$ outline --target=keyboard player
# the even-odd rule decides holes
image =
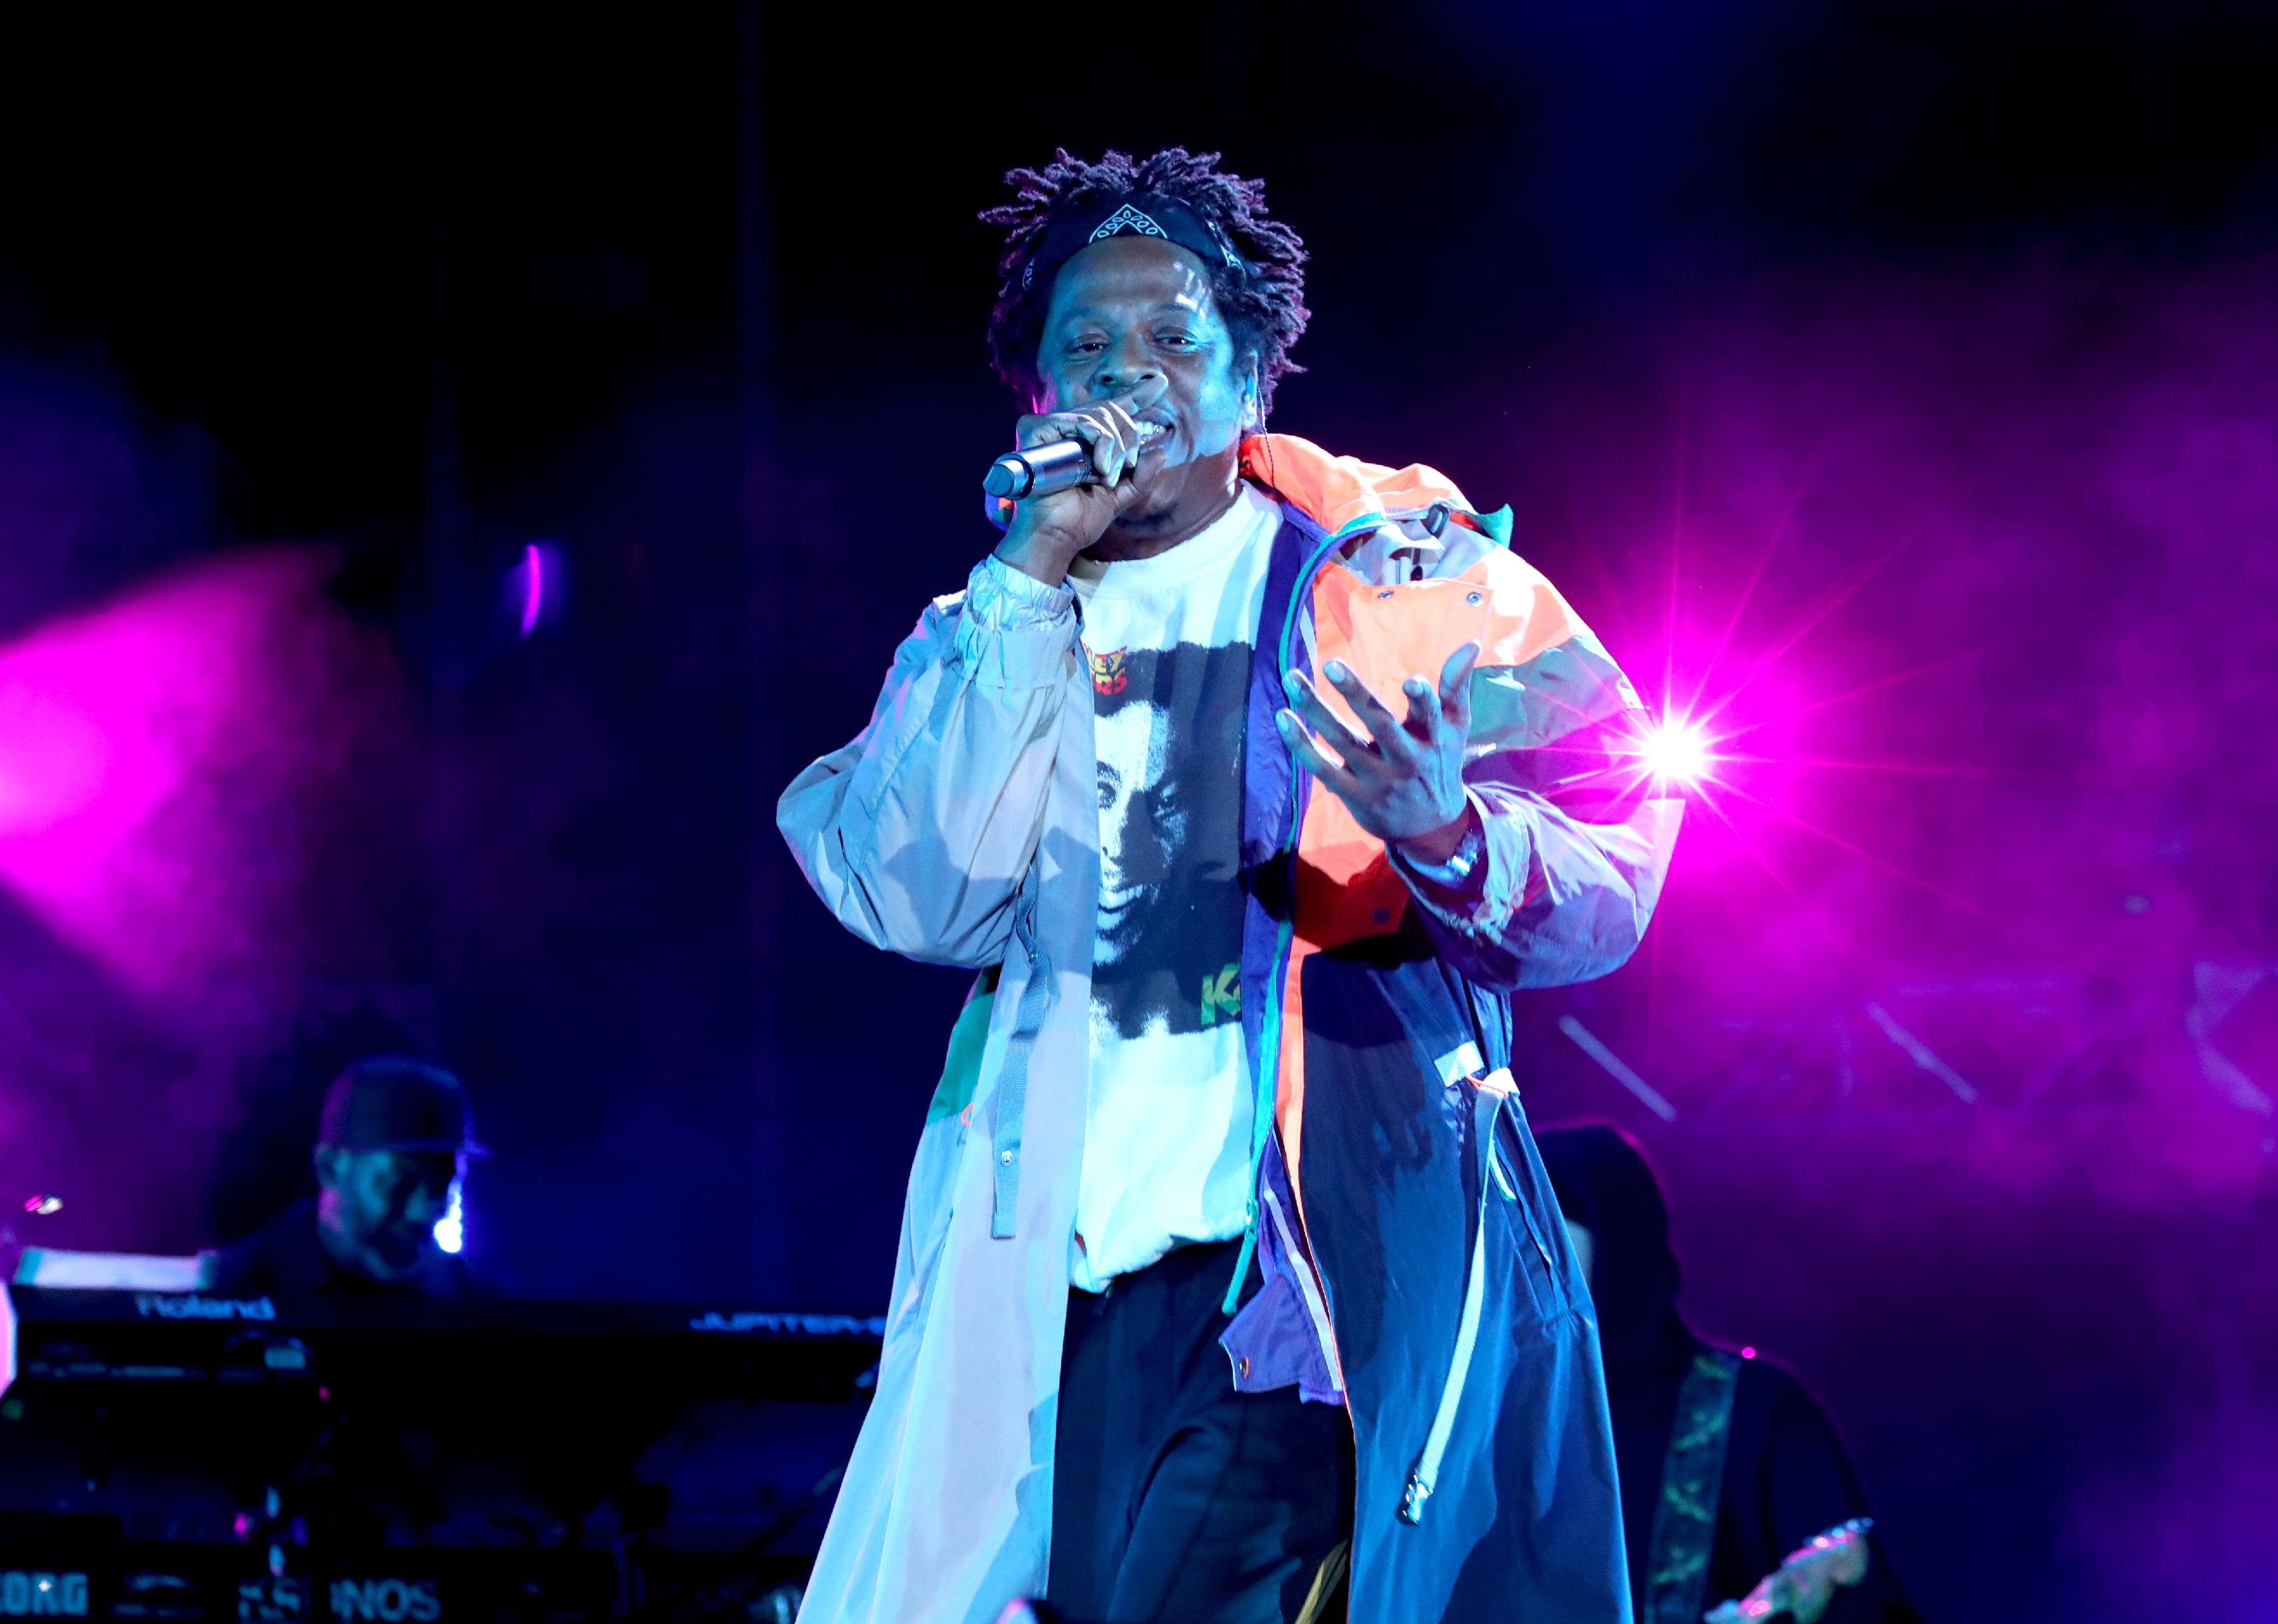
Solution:
[[[215,1256],[206,1289],[225,1296],[463,1299],[479,1293],[462,1260],[437,1246],[434,1231],[470,1157],[485,1154],[470,1137],[463,1088],[455,1074],[415,1060],[372,1056],[355,1063],[333,1081],[326,1093],[312,1163],[319,1192]]]

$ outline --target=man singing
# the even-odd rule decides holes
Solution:
[[[1031,402],[1019,443],[1082,442],[1091,481],[1021,505],[962,593],[936,600],[898,652],[868,727],[786,789],[778,819],[814,890],[866,942],[978,972],[912,1172],[879,1384],[807,1592],[806,1621],[988,1621],[1010,1598],[1043,1592],[1070,1619],[1250,1624],[1319,1616],[1342,1585],[1356,1620],[1627,1620],[1630,1612],[1612,1443],[1588,1293],[1512,1086],[1508,991],[1605,974],[1635,949],[1658,893],[1679,810],[1634,765],[1638,699],[1592,633],[1542,577],[1505,548],[1509,511],[1484,515],[1432,469],[1382,469],[1263,429],[1303,323],[1301,241],[1263,210],[1263,187],[1179,149],[1014,172],[1015,201],[982,217],[1009,230],[990,337],[999,373]]]

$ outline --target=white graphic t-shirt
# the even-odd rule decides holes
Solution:
[[[1244,900],[1238,884],[1245,721],[1252,644],[1279,507],[1247,482],[1230,512],[1196,536],[1154,558],[1080,568],[1069,581],[1082,602],[1082,636],[1093,678],[1102,875],[1091,1006],[1091,1080],[1072,1279],[1086,1291],[1150,1264],[1182,1242],[1230,1239],[1244,1229],[1253,1103],[1242,1025],[1240,978]]]

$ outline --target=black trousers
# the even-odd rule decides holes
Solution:
[[[1296,1620],[1323,1559],[1350,1531],[1354,1467],[1350,1422],[1342,1407],[1300,1402],[1296,1389],[1239,1394],[1218,1338],[1227,1322],[1220,1306],[1240,1247],[1233,1242],[1185,1247],[1098,1294],[1070,1292],[1057,1437],[1049,1600],[1076,1624],[1281,1624]],[[1244,1297],[1259,1285],[1254,1263]]]

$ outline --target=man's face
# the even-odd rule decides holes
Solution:
[[[1237,915],[1228,940],[1216,939],[1210,923],[1219,918],[1204,900],[1212,886],[1235,881],[1227,866],[1239,850],[1243,723],[1251,653],[1246,644],[1208,646],[1181,644],[1168,651],[1134,649],[1121,654],[1120,690],[1094,698],[1101,836],[1100,932],[1094,980],[1133,982],[1162,972],[1181,990],[1171,1002],[1192,1011],[1191,972],[1239,957],[1241,929]]]
[[[1152,376],[1166,380],[1164,398],[1136,416],[1167,430],[1143,451],[1140,477],[1152,477],[1145,498],[1114,527],[1135,536],[1174,530],[1222,504],[1234,479],[1241,438],[1255,394],[1253,359],[1239,354],[1219,312],[1201,262],[1193,253],[1158,239],[1124,235],[1091,245],[1067,261],[1058,272],[1038,344],[1039,412],[1066,410],[1126,393]]]
[[[432,1244],[432,1228],[447,1209],[450,1188],[460,1169],[454,1153],[348,1149],[325,1146],[317,1151],[315,1163],[320,1187],[318,1221],[336,1256],[378,1279],[395,1279],[413,1272],[424,1261]]]

